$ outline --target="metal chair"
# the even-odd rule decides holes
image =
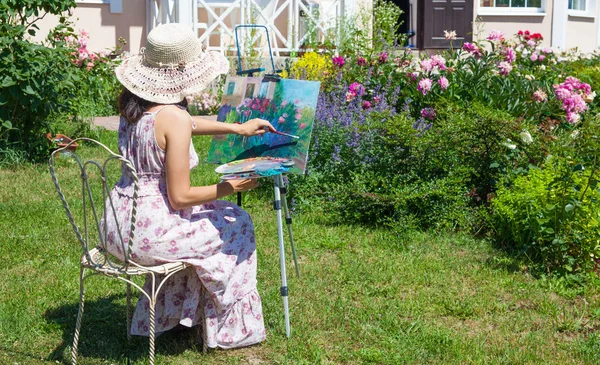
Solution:
[[[71,355],[72,364],[77,364],[78,344],[84,309],[84,282],[87,277],[95,275],[102,275],[120,280],[126,283],[127,305],[127,338],[130,339],[131,313],[130,314],[131,285],[141,291],[149,300],[150,306],[149,363],[154,365],[155,343],[155,306],[157,297],[163,285],[172,275],[189,267],[187,263],[170,263],[149,267],[140,265],[131,259],[132,247],[135,243],[136,211],[139,186],[137,173],[132,163],[120,155],[113,152],[100,142],[87,138],[78,138],[63,147],[53,151],[49,160],[51,176],[70,223],[81,245],[83,252],[80,262],[80,300]],[[106,250],[107,234],[106,229],[101,229],[101,219],[99,212],[105,216],[112,214],[116,217],[116,211],[110,196],[109,178],[107,174],[111,161],[121,166],[122,172],[128,171],[132,177],[134,189],[132,204],[129,236],[124,239],[120,232],[116,235],[125,259],[120,261]],[[77,169],[81,180],[81,197],[83,228],[78,227],[74,215],[61,188],[56,172],[57,158],[64,159],[69,157],[76,161],[66,168]],[[69,149],[74,143],[85,141],[101,147],[108,153],[109,157],[100,162],[92,160],[83,161],[78,155]],[[149,276],[152,283],[151,291],[147,292],[130,279],[134,276]],[[93,197],[99,195],[98,184],[101,188],[102,201],[95,201]],[[206,331],[202,330],[203,343],[206,347]]]

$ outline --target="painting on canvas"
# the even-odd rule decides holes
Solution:
[[[269,121],[277,131],[300,137],[292,138],[288,136],[271,133],[266,133],[261,136],[245,137],[237,135],[222,135],[214,136],[208,154],[208,162],[221,164],[244,159],[258,157],[266,157],[287,158],[293,160],[294,164],[287,173],[303,174],[305,170],[316,107],[320,86],[320,82],[288,79],[282,79],[276,82],[270,81],[263,82],[263,78],[229,76],[225,82],[221,105],[217,120],[226,123],[242,123],[255,118],[261,118]]]

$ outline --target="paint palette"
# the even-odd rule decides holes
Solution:
[[[287,158],[261,157],[256,157],[234,161],[219,166],[214,170],[220,174],[225,174],[221,179],[233,179],[232,175],[237,175],[236,179],[247,178],[255,178],[273,175],[268,173],[273,170],[281,170],[281,172],[287,171],[290,167],[294,165],[294,161]]]

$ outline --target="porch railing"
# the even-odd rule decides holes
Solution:
[[[338,37],[339,22],[348,11],[348,6],[355,3],[350,0],[321,0],[320,5],[303,0],[147,0],[148,28],[150,30],[159,24],[173,22],[188,23],[197,33],[208,50],[215,50],[225,53],[233,49],[235,42],[234,27],[239,24],[263,24],[269,29],[274,56],[281,56],[283,52],[288,55],[300,49],[302,45],[319,43],[327,39],[335,43]],[[253,35],[247,30],[241,33],[244,39],[242,47],[252,47],[257,51],[265,50],[264,41],[260,41],[260,34]]]

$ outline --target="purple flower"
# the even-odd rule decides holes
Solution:
[[[434,109],[435,108],[429,107],[422,109],[421,112],[420,111],[422,117],[429,120],[434,120],[437,114],[436,113]]]
[[[388,57],[388,53],[386,52],[382,52],[378,55],[378,59],[379,63],[385,63],[387,61]]]
[[[448,80],[445,76],[441,76],[438,81],[439,84],[442,90],[446,90],[447,89],[449,85],[449,81]]]
[[[433,123],[429,122],[426,122],[424,118],[419,118],[418,120],[414,122],[412,126],[415,130],[419,131],[421,135],[432,127]]]
[[[334,152],[332,154],[332,159],[336,162],[342,162],[342,158],[341,160],[339,153],[340,153],[340,147],[336,145],[335,147],[334,145]]]
[[[419,81],[417,88],[423,95],[426,95],[430,90],[431,92],[432,84],[432,80],[428,78],[424,78]]]
[[[333,64],[341,68],[345,63],[345,59],[341,56],[336,56],[332,58],[332,60]]]
[[[357,59],[357,64],[360,66],[365,66],[367,65],[367,61],[364,57],[360,56]]]
[[[362,106],[363,110],[370,109],[372,106],[371,102],[367,101],[363,101]]]

